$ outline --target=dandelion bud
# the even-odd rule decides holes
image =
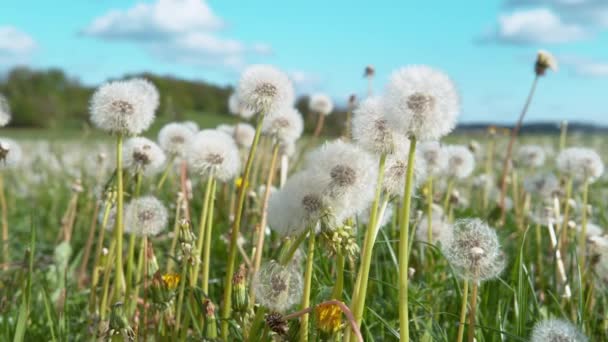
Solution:
[[[317,327],[321,332],[330,336],[338,332],[342,327],[342,312],[339,306],[335,304],[330,304],[328,305],[320,305],[315,308]]]
[[[2,127],[7,126],[11,119],[11,117],[10,107],[6,97],[1,94],[0,95],[0,127]]]
[[[207,340],[212,341],[217,339],[217,324],[215,312],[215,305],[209,299],[205,299],[203,303],[203,307],[205,315],[205,336]]]
[[[364,77],[373,77],[375,74],[375,67],[374,69],[373,65],[367,65],[364,70]]]
[[[181,219],[179,223],[179,232],[178,239],[180,244],[181,250],[181,259],[194,265],[197,260],[198,260],[198,256],[194,255],[193,253],[195,246],[196,241],[196,237],[192,231],[191,226],[189,221],[185,219]]]
[[[150,288],[150,296],[152,301],[159,310],[163,311],[171,307],[171,302],[175,295],[175,289],[179,280],[179,275],[175,274],[170,274],[162,275],[158,270],[153,276]]]
[[[586,342],[588,340],[574,325],[567,321],[559,319],[548,319],[539,322],[534,326],[531,337],[531,342]]]
[[[159,200],[152,196],[147,196],[135,199],[130,202],[125,210],[125,231],[141,236],[153,236],[157,235],[165,229],[167,225],[168,217],[167,211],[164,205]]]
[[[122,302],[116,302],[112,307],[109,319],[109,326],[106,335],[107,340],[115,340],[115,339],[127,341],[135,341],[135,334],[132,328],[130,327],[129,322],[124,311],[123,304]]]
[[[6,138],[0,138],[0,170],[9,169],[14,167],[21,161],[22,153],[21,149],[17,143],[14,140]]]
[[[280,336],[286,336],[289,330],[289,326],[287,322],[283,317],[283,315],[277,312],[273,312],[265,316],[265,321],[271,331],[275,333]]]
[[[249,301],[247,281],[247,270],[244,264],[241,264],[238,270],[234,273],[232,281],[233,282],[232,305],[234,312],[243,312],[247,310]]]
[[[324,94],[312,94],[309,100],[309,108],[312,112],[317,113],[321,115],[330,115],[334,107],[332,99],[328,95]]]
[[[594,150],[587,148],[572,147],[564,150],[558,155],[556,162],[559,171],[568,176],[572,177],[576,180],[593,182],[603,174],[604,170],[604,165],[599,155]]]
[[[294,265],[282,265],[273,260],[263,264],[254,276],[252,285],[254,289],[257,301],[263,306],[272,311],[280,312],[284,312],[300,301],[303,289],[303,281],[302,276]]]
[[[190,143],[195,133],[183,123],[169,123],[160,130],[158,136],[158,141],[160,146],[170,157],[174,158],[178,157],[183,158],[185,155],[186,148]]]
[[[535,64],[535,73],[539,76],[543,76],[548,68],[554,71],[558,71],[558,66],[556,58],[552,54],[548,52],[543,50],[539,50],[537,54],[537,58]]]

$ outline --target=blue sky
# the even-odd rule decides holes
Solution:
[[[246,64],[265,63],[276,65],[291,74],[300,93],[327,92],[340,104],[352,93],[365,94],[366,82],[362,75],[365,65],[372,64],[376,68],[375,89],[380,94],[392,70],[408,64],[426,64],[442,70],[451,76],[460,89],[463,105],[461,122],[492,121],[510,123],[516,119],[533,77],[532,67],[537,49],[545,49],[555,54],[560,62],[560,70],[543,78],[528,117],[530,121],[567,119],[608,124],[608,112],[605,99],[608,88],[608,0],[470,0],[465,2],[445,0],[411,1],[289,1],[149,0],[145,1],[93,0],[3,0],[0,15],[0,70],[5,71],[18,63],[37,68],[60,67],[87,84],[97,84],[107,79],[129,73],[148,71],[191,79],[202,79],[220,84],[234,84]]]

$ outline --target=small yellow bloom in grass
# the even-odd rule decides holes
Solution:
[[[318,328],[323,332],[333,334],[340,330],[342,326],[342,313],[338,305],[331,304],[329,305],[322,305],[315,308],[317,319]]]
[[[243,181],[242,177],[237,177],[239,178],[235,179],[235,185],[237,188],[241,188],[242,184],[243,186]],[[247,182],[244,184],[247,186],[250,184]]]
[[[179,283],[180,279],[180,275],[175,273],[170,273],[162,275],[162,278],[168,289],[172,290],[176,289]]]

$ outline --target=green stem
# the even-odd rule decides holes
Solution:
[[[162,188],[164,184],[173,165],[174,159],[175,161],[175,156],[172,156],[168,162],[164,170],[158,183],[157,182],[156,190],[158,191]]]
[[[452,190],[453,190],[454,180],[453,178],[449,178],[447,185],[444,201],[444,213],[448,213],[448,212],[450,208],[450,202]]]
[[[427,188],[427,221],[428,225],[427,232],[427,242],[430,244],[434,243],[433,242],[432,227],[433,205],[433,178],[431,174],[428,179]]]
[[[468,342],[474,342],[475,328],[476,308],[477,304],[478,286],[479,284],[477,280],[473,280],[471,298],[471,302],[469,316]]]
[[[311,288],[313,269],[314,255],[315,241],[316,233],[312,230],[311,230],[309,239],[308,243],[307,258],[305,271],[304,278],[304,288],[301,305],[301,311],[309,307],[310,301]],[[308,329],[309,315],[305,314],[301,316],[300,324],[300,328],[299,341],[301,342],[308,341]]]
[[[184,258],[182,261],[182,270],[180,278],[179,286],[179,292],[177,302],[176,315],[175,336],[177,336],[177,334],[180,330],[181,319],[182,315],[182,310],[184,295],[186,279],[189,266],[188,261]]]
[[[92,279],[90,287],[91,291],[90,299],[89,304],[89,309],[92,314],[95,309],[95,307],[97,292],[97,285],[99,281],[99,276],[100,270],[104,269],[103,265],[100,264],[101,255],[103,246],[103,241],[105,236],[105,232],[109,217],[112,205],[112,200],[106,199],[100,231],[97,242],[94,263],[93,262],[94,268],[92,274]]]
[[[466,321],[466,315],[468,299],[468,279],[465,279],[463,285],[463,290],[461,306],[459,324],[458,329],[458,333],[457,342],[461,342],[463,341],[465,321]]]
[[[568,225],[570,209],[570,205],[569,200],[572,195],[572,191],[573,181],[571,177],[568,177],[566,184],[566,192],[564,202],[563,220],[562,224],[561,233],[560,244],[560,248],[562,255],[566,255],[565,251],[568,243]]]
[[[408,297],[408,291],[409,283],[408,274],[409,256],[408,249],[411,199],[413,183],[413,175],[415,158],[416,144],[416,136],[410,136],[410,148],[409,152],[404,192],[404,197],[400,215],[401,217],[399,227],[400,232],[399,249],[399,300],[400,340],[403,342],[409,341]]]
[[[5,194],[4,187],[4,180],[3,175],[4,174],[0,173],[0,210],[2,211],[2,215],[1,219],[2,223],[2,240],[1,242],[3,250],[3,270],[6,271],[9,269],[10,261],[9,238],[7,205]]]
[[[214,205],[216,189],[217,181],[213,180],[210,197],[207,221],[207,227],[205,231],[205,240],[204,244],[202,260],[203,264],[202,273],[202,288],[204,293],[208,296],[209,282],[210,259],[211,241],[212,237],[213,221]]]
[[[117,241],[113,240],[110,245],[108,256],[106,263],[104,266],[104,275],[102,289],[102,296],[99,308],[100,318],[101,322],[105,319],[106,315],[107,304],[108,298],[110,278],[111,268],[111,264],[113,260],[116,248],[116,242]]]
[[[586,178],[583,184],[583,201],[582,205],[581,228],[581,232],[579,238],[579,262],[580,268],[583,274],[583,281],[585,273],[586,266],[586,252],[587,254],[586,245],[587,226],[588,218],[588,196],[589,182],[587,178]]]
[[[123,267],[123,260],[122,256],[123,246],[123,209],[124,205],[123,170],[123,158],[122,154],[123,138],[122,133],[117,136],[116,152],[117,178],[117,190],[116,213],[115,239],[116,243],[116,248],[115,269],[116,275],[114,281],[114,297],[119,297],[123,294],[125,287],[125,277]]]
[[[246,339],[244,340],[249,341],[256,341],[259,334],[259,331],[261,327],[264,323],[265,314],[266,312],[266,308],[262,306],[260,306],[257,310],[252,322],[250,330]]]
[[[231,315],[232,277],[234,272],[237,255],[237,245],[240,232],[241,221],[243,213],[247,190],[250,173],[255,156],[261,133],[262,125],[264,117],[264,111],[258,115],[254,139],[251,147],[242,178],[242,184],[239,190],[238,205],[235,215],[235,220],[232,227],[230,238],[230,243],[227,267],[224,284],[224,291],[221,312],[222,323],[221,324],[221,334],[222,340],[227,341],[229,329],[229,320]]]
[[[196,286],[201,262],[201,258],[205,234],[206,221],[209,214],[208,210],[209,208],[209,203],[211,194],[211,190],[214,178],[213,174],[210,174],[207,180],[205,190],[204,196],[203,205],[201,209],[201,214],[199,224],[198,238],[196,242],[196,248],[193,254],[195,257],[195,262],[190,279],[190,286]]]
[[[292,260],[295,253],[298,249],[307,236],[309,231],[314,230],[314,225],[312,225],[312,228],[305,230],[297,236],[295,240],[291,241],[285,245],[284,249],[280,255],[279,262],[281,265],[286,266]]]
[[[133,284],[133,275],[134,259],[136,239],[136,234],[131,233],[129,237],[128,252],[127,268],[126,277],[126,292],[125,299],[126,303],[125,308],[130,308],[129,304],[132,299],[131,299]],[[138,198],[140,194],[141,189],[142,177],[142,172],[137,172],[136,177],[136,183],[135,192],[133,198]],[[134,295],[137,297],[137,294]]]
[[[341,248],[337,250],[336,259],[336,280],[332,292],[332,299],[342,300],[342,295],[344,284],[345,257],[343,252]]]

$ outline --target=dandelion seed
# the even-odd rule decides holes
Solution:
[[[291,265],[284,266],[273,260],[263,264],[260,269],[254,276],[252,284],[255,292],[255,297],[258,303],[272,311],[283,313],[300,301],[303,290],[303,282],[302,275],[299,273],[298,268]]]
[[[332,99],[328,95],[324,94],[317,93],[312,95],[309,100],[309,108],[312,112],[317,113],[321,115],[330,115],[334,107]]]
[[[393,153],[395,146],[395,140],[400,139],[406,139],[402,135],[398,136],[393,130],[383,114],[384,110],[382,97],[369,97],[361,103],[359,107],[354,110],[353,115],[353,138],[358,145],[372,153],[380,155]]]
[[[149,176],[154,174],[161,170],[166,158],[161,148],[155,143],[147,138],[139,137],[133,137],[126,141],[123,147],[123,155],[124,157],[123,168],[130,171],[134,174],[142,173]]]
[[[0,138],[0,170],[9,169],[13,168],[19,164],[22,158],[22,151],[19,145],[14,140],[6,138]]]
[[[125,231],[140,236],[156,236],[166,228],[168,220],[168,215],[165,207],[157,198],[150,196],[146,196],[132,200],[125,208]]]
[[[570,322],[560,319],[548,319],[539,322],[534,326],[531,337],[531,342],[586,342],[588,339]]]
[[[600,156],[594,150],[587,148],[572,147],[564,150],[558,155],[556,162],[559,171],[575,179],[576,180],[593,182],[603,174],[604,170],[604,166]]]
[[[143,93],[145,94],[148,99],[146,102],[150,107],[149,109],[153,112],[156,111],[160,103],[160,95],[156,87],[149,81],[145,79],[141,78],[136,78],[129,81],[133,83],[140,88]]]
[[[160,147],[170,156],[174,158],[178,157],[182,159],[185,155],[186,148],[190,143],[195,133],[183,123],[169,123],[162,128],[159,132],[158,139]]]
[[[1,94],[0,95],[0,127],[2,127],[7,126],[11,119],[11,116],[10,107],[7,98]]]
[[[256,113],[263,112],[267,114],[274,111],[279,108],[293,105],[294,99],[294,93],[293,86],[287,75],[272,66],[264,65],[255,65],[247,68],[243,73],[239,82],[237,91],[241,100],[245,105]]]
[[[240,158],[237,146],[232,138],[226,134],[217,130],[203,130],[194,136],[191,144],[187,150],[187,155],[188,163],[192,172],[204,177],[212,175],[221,181],[228,181],[236,176],[240,168]]]
[[[436,140],[454,130],[459,109],[459,98],[455,87],[450,78],[441,72],[426,66],[410,66],[398,70],[393,73],[386,89],[385,103],[386,111],[386,118],[397,131],[408,136],[414,136],[420,140]]]
[[[147,129],[151,124],[154,119],[154,114],[155,106],[154,99],[149,90],[139,81],[127,80],[129,81],[115,81],[107,83],[99,87],[93,95],[90,103],[91,121],[99,128],[108,132],[129,135],[136,135]]]
[[[473,155],[467,147],[460,145],[449,145],[445,147],[445,152],[447,155],[448,162],[447,166],[446,173],[449,177],[453,177],[459,179],[463,179],[469,176],[473,172],[475,165],[475,160]]]
[[[298,110],[292,107],[287,108],[283,108],[265,118],[263,122],[262,131],[265,134],[273,137],[283,144],[288,144],[296,141],[301,135],[303,131],[303,121],[302,116]]]

